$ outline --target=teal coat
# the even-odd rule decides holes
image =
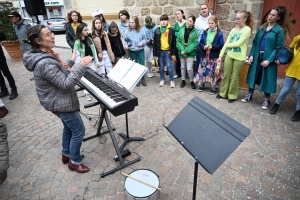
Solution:
[[[186,48],[184,45],[184,38],[185,28],[181,28],[176,38],[176,46],[178,50],[178,56],[181,58],[185,57],[181,54],[181,53],[183,50],[186,55],[187,53],[187,58],[194,58],[196,54],[196,50],[198,43],[199,38],[197,29],[194,28],[190,33],[188,40],[188,43]]]
[[[267,67],[263,67],[262,75],[261,79],[261,83],[258,90],[270,93],[276,93],[277,77],[277,65],[275,62],[275,56],[276,50],[284,45],[284,31],[279,24],[276,23],[267,35],[265,46],[264,55],[264,60],[268,60],[270,63]],[[261,26],[256,34],[252,44],[252,48],[249,56],[253,56],[253,61],[249,68],[246,82],[250,87],[254,86],[256,67],[258,63],[260,48],[260,42],[262,38],[266,28]]]

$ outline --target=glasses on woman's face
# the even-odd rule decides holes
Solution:
[[[85,31],[85,32],[90,30],[88,29],[84,29],[81,31]]]
[[[47,33],[45,36],[48,37],[53,37],[54,35],[54,33],[52,32]]]

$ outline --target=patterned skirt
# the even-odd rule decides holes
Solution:
[[[223,73],[224,73],[223,67],[220,68],[219,73],[218,75],[215,74],[215,70],[217,66],[217,59],[207,59],[206,57],[204,58],[200,58],[199,66],[198,69],[196,77],[197,81],[198,79],[199,84],[202,83],[210,83],[213,87],[221,81]]]

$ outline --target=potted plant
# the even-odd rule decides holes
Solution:
[[[18,38],[17,36],[10,20],[8,17],[9,14],[14,11],[18,12],[18,8],[13,7],[12,8],[11,3],[7,2],[2,2],[4,3],[0,3],[0,29],[6,36],[6,41],[1,42],[4,47],[8,53],[10,55],[11,59],[15,60],[22,59],[22,53],[19,45]]]

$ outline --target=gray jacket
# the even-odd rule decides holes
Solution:
[[[26,20],[22,19],[18,25],[13,24],[13,26],[17,35],[19,42],[21,48],[22,54],[25,54],[25,52],[30,51],[30,47],[31,48],[29,44],[23,43],[25,42],[21,41],[27,38],[26,32],[27,34],[27,31],[30,27],[31,26]]]
[[[3,175],[9,167],[9,150],[7,138],[8,137],[7,130],[5,123],[3,123],[0,119],[0,177],[1,179]],[[4,181],[5,180],[0,180],[0,182]]]
[[[71,72],[67,71],[65,67],[58,61],[57,57],[45,53],[40,51],[26,52],[23,58],[23,62],[28,71],[33,71],[34,73],[37,94],[41,104],[46,110],[54,112],[70,112],[79,111],[79,103],[77,95],[75,90],[75,86],[80,80],[86,71],[86,67],[82,66],[80,63],[74,64],[74,62],[70,60],[66,60],[66,64],[73,67]]]

